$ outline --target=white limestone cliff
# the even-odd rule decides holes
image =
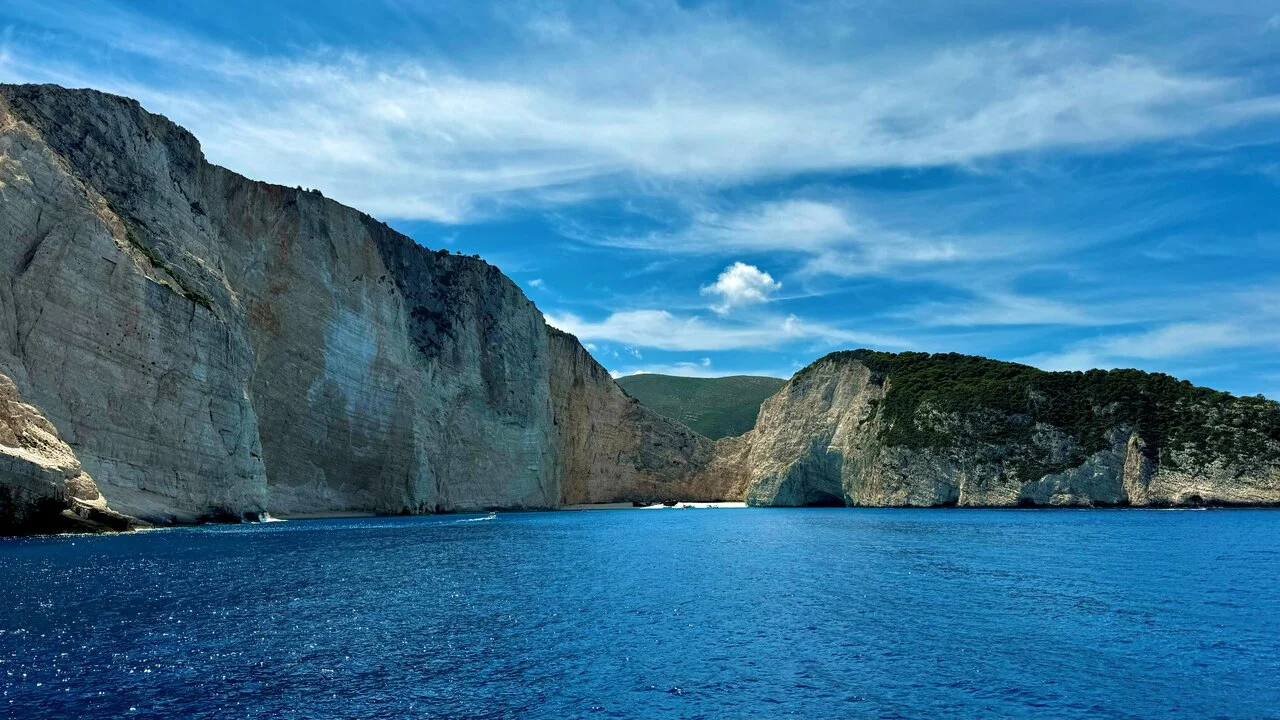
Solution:
[[[851,505],[856,506],[962,506],[985,507],[1040,506],[1171,506],[1280,504],[1280,441],[1260,435],[1255,414],[1238,409],[1241,399],[1227,403],[1213,431],[1228,448],[1245,435],[1264,451],[1234,456],[1224,451],[1211,455],[1208,461],[1192,447],[1165,447],[1164,461],[1155,459],[1137,429],[1119,422],[1105,429],[1099,450],[1082,455],[1079,438],[1050,423],[1027,420],[1029,440],[1002,438],[991,431],[1006,420],[990,409],[976,408],[966,413],[941,412],[925,403],[910,418],[887,418],[882,406],[894,383],[894,373],[879,378],[867,365],[853,359],[830,357],[813,363],[762,405],[754,430],[717,448],[720,462],[745,477],[745,500],[757,506]],[[939,435],[944,441],[919,444],[890,442],[885,436],[889,422],[910,422]],[[1033,469],[1045,465],[1059,468],[1047,473]],[[1111,408],[1096,408],[1094,412],[1105,418]],[[1271,417],[1274,403],[1260,403]]]
[[[0,86],[0,369],[57,427],[114,508],[154,522],[328,511],[421,512],[558,506],[564,498],[621,498],[658,491],[693,474],[710,454],[710,443],[677,423],[617,402],[622,393],[574,339],[550,333],[539,311],[503,273],[481,260],[427,250],[368,216],[312,192],[253,181],[206,162],[194,136],[125,98],[51,86]],[[591,441],[576,432],[621,438],[616,452],[583,455]],[[574,414],[576,407],[597,409],[587,422]]]

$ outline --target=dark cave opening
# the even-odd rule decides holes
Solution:
[[[846,507],[847,505],[843,497],[823,492],[811,492],[806,498],[805,507]]]

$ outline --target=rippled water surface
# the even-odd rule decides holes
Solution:
[[[114,537],[68,537],[0,541],[0,713],[15,717],[755,718],[774,717],[1280,718],[1280,511],[931,511],[703,509],[502,514],[492,521],[445,517],[295,522],[170,530]]]

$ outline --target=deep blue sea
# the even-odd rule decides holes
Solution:
[[[1280,511],[696,510],[572,512],[313,521],[176,529],[117,536],[0,540],[0,715],[27,718],[1000,718],[1280,718]]]

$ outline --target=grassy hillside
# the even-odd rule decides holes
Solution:
[[[627,393],[658,413],[682,422],[701,434],[713,439],[739,435],[751,429],[754,425],[759,408],[763,401],[777,391],[786,381],[779,378],[751,376],[736,376],[717,378],[702,378],[682,377],[654,374],[641,374],[620,378],[617,382]]]

